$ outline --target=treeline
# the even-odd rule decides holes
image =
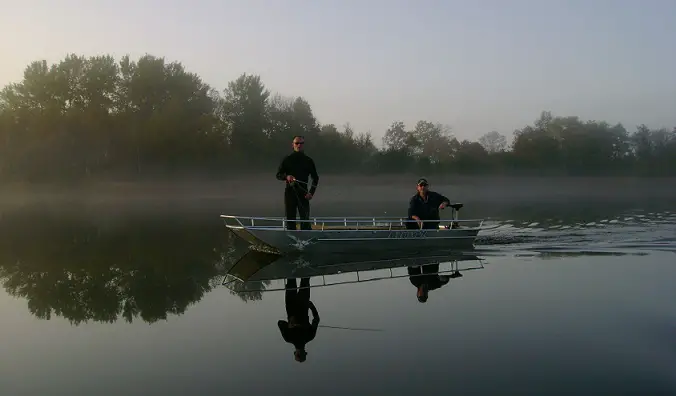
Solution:
[[[25,69],[23,81],[6,86],[0,94],[0,181],[74,181],[86,179],[148,178],[186,173],[217,177],[243,171],[274,171],[281,157],[289,152],[292,135],[306,135],[308,152],[316,159],[320,172],[417,173],[496,173],[584,175],[676,175],[676,130],[651,130],[643,124],[630,133],[620,124],[581,120],[576,117],[555,117],[545,111],[534,124],[515,131],[510,145],[506,137],[496,132],[488,132],[476,142],[455,139],[447,126],[424,120],[410,126],[396,120],[385,133],[382,148],[378,148],[371,133],[356,132],[348,125],[319,124],[310,105],[303,97],[291,98],[271,93],[258,76],[243,74],[220,93],[178,63],[147,55],[133,61],[127,56],[118,61],[110,56],[83,57],[71,55],[51,66],[44,61],[34,62]]]

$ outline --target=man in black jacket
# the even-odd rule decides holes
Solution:
[[[424,178],[420,178],[417,183],[417,193],[409,200],[408,216],[408,220],[414,220],[418,223],[410,222],[407,223],[407,228],[412,229],[420,228],[425,229],[438,229],[440,221],[439,210],[444,208],[450,204],[450,200],[445,196],[433,191],[429,191],[429,182]]]
[[[288,278],[285,284],[285,306],[287,314],[287,321],[279,320],[277,324],[283,338],[287,342],[295,346],[294,355],[295,360],[299,362],[305,362],[307,355],[306,344],[315,338],[320,320],[318,311],[313,303],[310,299],[310,278],[301,278],[300,284],[300,288],[297,288],[295,278]],[[311,322],[308,314],[308,310],[312,312],[313,318]]]
[[[290,155],[285,156],[279,166],[276,176],[278,180],[285,181],[286,185],[284,194],[285,208],[285,215],[287,220],[287,229],[292,230],[296,230],[296,211],[298,211],[301,220],[309,220],[310,202],[317,188],[319,177],[313,159],[305,154],[303,149],[305,141],[304,136],[294,136],[293,141],[293,151]],[[310,230],[312,225],[308,222],[301,222],[301,230]],[[309,175],[312,179],[312,185],[308,181]]]

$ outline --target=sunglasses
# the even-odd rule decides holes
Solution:
[[[298,146],[303,145],[304,145],[304,142],[293,142],[293,144]]]

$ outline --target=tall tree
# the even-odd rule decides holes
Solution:
[[[243,74],[238,78],[230,83],[225,91],[224,118],[231,128],[231,136],[230,141],[238,160],[255,158],[261,160],[260,151],[265,145],[267,138],[265,132],[268,127],[268,100],[271,93],[266,89],[259,76]]]
[[[507,141],[505,136],[500,134],[496,131],[492,131],[483,135],[479,138],[479,142],[485,149],[489,153],[497,153],[505,150],[507,146]]]

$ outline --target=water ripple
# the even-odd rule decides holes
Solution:
[[[593,250],[600,252],[622,251],[626,252],[651,251],[676,252],[676,213],[670,211],[660,212],[643,212],[634,210],[612,218],[596,219],[580,219],[570,222],[552,218],[540,221],[519,221],[511,219],[499,220],[489,220],[485,223],[486,227],[477,240],[477,247],[499,247],[503,249],[572,252]]]

